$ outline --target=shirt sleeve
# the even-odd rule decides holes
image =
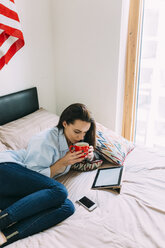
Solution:
[[[35,136],[30,140],[29,145],[28,145],[24,163],[28,169],[30,169],[38,172],[49,177],[50,177],[50,167],[55,161],[58,156],[58,150],[56,146],[52,144],[51,139],[51,138],[48,133],[43,133]]]
[[[45,169],[44,169],[38,172],[48,177],[52,176],[51,175],[50,167]]]

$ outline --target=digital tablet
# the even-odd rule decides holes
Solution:
[[[110,188],[114,189],[116,188],[120,188],[121,184],[122,172],[123,172],[123,168],[121,165],[120,167],[118,166],[119,167],[114,167],[98,169],[93,183],[92,188]]]

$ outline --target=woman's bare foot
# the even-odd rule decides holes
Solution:
[[[0,245],[5,244],[3,243],[7,242],[7,240],[4,234],[0,231]]]
[[[0,231],[0,245],[5,244],[3,243],[7,242],[7,240],[4,234]],[[1,209],[0,212],[2,211]]]

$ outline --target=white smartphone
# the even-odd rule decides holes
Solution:
[[[83,206],[85,208],[90,211],[94,210],[97,206],[96,203],[91,200],[85,196],[80,199],[76,201]]]

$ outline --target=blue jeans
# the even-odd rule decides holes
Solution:
[[[3,210],[0,214],[0,229],[3,233],[7,239],[7,241],[4,246],[5,246],[15,241],[37,233],[47,229],[59,223],[67,218],[74,213],[74,206],[71,201],[67,197],[67,191],[64,185],[53,179],[36,172],[28,169],[18,164],[14,163],[0,163],[0,209]]]

